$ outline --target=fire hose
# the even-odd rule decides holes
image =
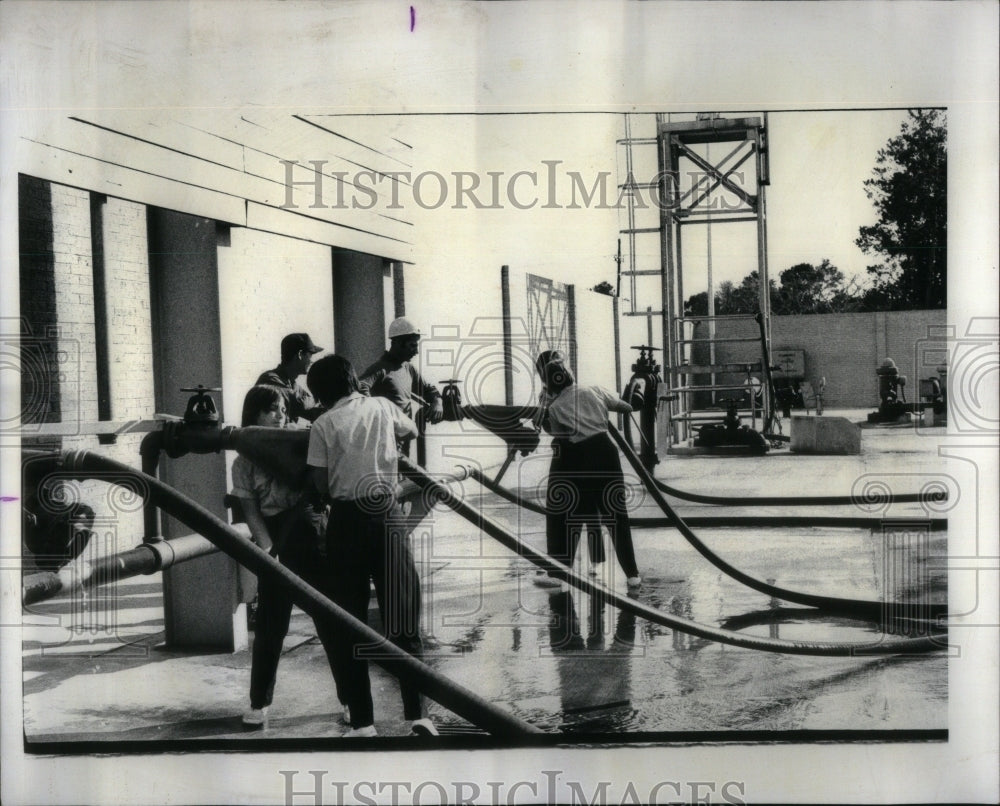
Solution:
[[[613,425],[609,425],[609,431],[628,461],[660,508],[692,546],[706,559],[730,577],[753,589],[770,596],[799,604],[856,614],[868,618],[876,618],[889,607],[888,603],[816,595],[794,591],[768,584],[740,571],[713,552],[696,536],[685,521],[673,509],[656,487],[651,476],[628,445],[619,431]],[[948,611],[945,604],[921,603],[906,606],[920,609],[934,618],[943,615]]]
[[[389,641],[327,598],[211,512],[157,479],[127,465],[88,451],[71,451],[53,455],[59,462],[61,471],[71,478],[99,478],[111,471],[121,477],[135,479],[142,487],[143,496],[209,540],[217,547],[256,574],[279,582],[290,591],[294,603],[314,619],[335,623],[354,641],[372,646],[375,651],[372,660],[394,676],[410,680],[425,694],[458,715],[495,735],[522,739],[526,736],[543,732],[447,678]]]
[[[524,558],[543,570],[592,596],[598,597],[615,607],[660,625],[712,641],[756,650],[802,655],[847,657],[940,651],[946,648],[944,629],[932,636],[883,640],[866,643],[808,642],[748,636],[666,613],[615,592],[602,585],[576,573],[571,568],[529,545],[481,512],[459,498],[447,487],[431,478],[423,469],[406,459],[401,459],[400,463],[407,477],[433,495],[436,502],[447,506],[520,557]],[[856,616],[863,612],[866,616],[877,618],[884,608],[880,603],[853,603],[849,600],[836,600],[825,597],[806,597],[814,601],[823,601],[826,608],[844,610],[846,604],[863,605],[849,608]],[[764,586],[776,591],[781,589]]]
[[[762,506],[810,506],[833,505],[882,504],[903,503],[926,503],[937,504],[948,500],[948,492],[936,489],[928,492],[897,494],[879,492],[878,497],[867,497],[863,495],[830,496],[778,497],[754,497],[751,503]],[[656,479],[651,477],[652,485],[660,491],[676,498],[693,502],[715,505],[732,506],[746,505],[748,501],[745,497],[731,496],[714,496],[687,492],[670,486]]]
[[[878,528],[884,525],[885,519],[877,517],[823,516],[691,516],[684,520],[689,526],[712,527],[758,526],[767,527],[791,527],[814,526],[853,528]],[[545,506],[516,493],[491,479],[476,468],[469,468],[469,476],[478,483],[505,500],[535,513],[545,515],[547,511]],[[658,528],[677,525],[673,517],[630,517],[630,524],[637,528]],[[944,518],[925,519],[919,518],[894,518],[891,523],[903,525],[910,523],[936,531],[946,529],[948,521]],[[744,499],[742,503],[756,505],[757,499]]]

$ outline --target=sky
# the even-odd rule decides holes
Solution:
[[[425,172],[445,177],[448,186],[442,197],[440,180],[428,178],[417,188],[420,204],[411,205],[419,237],[413,258],[416,266],[453,273],[493,272],[502,264],[587,288],[603,280],[615,283],[617,241],[627,223],[623,209],[615,209],[617,177],[625,177],[624,148],[615,142],[624,136],[624,114],[605,113],[548,114],[410,115],[399,118],[399,127],[414,147],[414,175]],[[878,150],[899,133],[905,109],[768,113],[771,182],[766,191],[769,274],[777,281],[782,270],[802,262],[817,264],[827,258],[848,277],[863,276],[870,260],[854,244],[859,227],[877,220],[862,183],[871,176]],[[713,284],[728,280],[737,284],[757,266],[756,227],[751,223],[712,226]],[[684,297],[707,289],[707,231],[703,226],[685,229]],[[660,267],[659,238],[655,235],[637,236],[637,265],[641,268]],[[655,173],[655,146],[634,146],[634,172],[638,181]],[[585,203],[578,186],[574,193],[574,172],[589,192],[604,174],[609,204]],[[654,114],[631,115],[632,137],[650,136],[655,130]],[[455,172],[475,174],[477,180],[463,179],[466,189],[476,180],[481,184],[469,196],[458,197]],[[637,292],[640,309],[659,293],[650,284]],[[507,184],[519,170],[536,174],[537,184],[524,177],[515,180],[512,199]],[[493,186],[499,188],[499,204],[494,204]],[[754,113],[739,111],[725,116],[746,116]],[[622,292],[628,302],[629,290],[627,281]],[[516,207],[535,203],[528,211]]]

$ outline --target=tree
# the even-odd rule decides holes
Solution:
[[[838,312],[846,307],[848,295],[845,290],[843,273],[828,260],[824,258],[818,267],[808,263],[797,264],[780,273],[780,285],[772,311],[777,314],[805,314]]]
[[[899,134],[878,151],[872,177],[864,182],[866,195],[874,204],[879,219],[874,225],[860,227],[856,244],[866,255],[882,256],[883,262],[867,267],[873,284],[866,297],[866,307],[878,306],[884,309],[942,308],[946,306],[947,257],[946,251],[947,217],[946,183],[947,177],[947,141],[944,114],[938,110],[918,110],[909,111]]]
[[[708,312],[708,296],[707,291],[703,291],[689,297],[685,302],[684,309],[685,315],[692,316],[705,316]],[[718,295],[716,295],[717,304],[718,306]]]
[[[726,306],[729,310],[717,312],[731,314],[754,314],[760,310],[760,280],[758,271],[753,271],[744,277],[740,285],[733,288],[730,300],[728,300]],[[769,283],[770,304],[772,308],[777,298],[777,288],[774,280],[770,278]]]
[[[722,281],[715,292],[715,314],[719,316],[738,314],[756,314],[759,310],[759,273],[754,271],[744,277],[739,286],[735,286],[731,281]],[[689,297],[685,302],[685,313],[694,316],[705,316],[708,311],[708,292],[700,292]],[[770,293],[772,307],[777,299],[778,291],[774,281],[770,279]]]

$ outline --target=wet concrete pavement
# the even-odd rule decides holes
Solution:
[[[501,707],[564,740],[665,740],[697,733],[940,731],[947,729],[947,652],[907,656],[848,658],[809,657],[743,649],[699,638],[631,615],[578,591],[536,586],[535,569],[452,512],[436,507],[414,535],[414,549],[423,581],[426,660],[437,670]],[[246,731],[240,723],[249,684],[250,652],[199,654],[165,647],[159,574],[30,606],[23,631],[24,730],[27,744],[57,751],[61,743],[122,743],[284,740],[310,742],[337,741],[344,730],[326,662],[309,618],[295,610],[266,731]],[[697,530],[714,551],[745,572],[795,590],[853,598],[946,601],[945,564],[947,532],[912,525],[880,531],[841,527],[719,528]],[[876,481],[896,492],[918,492],[928,483],[957,484],[937,452],[940,433],[866,429],[861,456],[803,456],[782,452],[764,457],[669,457],[657,467],[657,478],[687,490],[722,495],[844,495]],[[703,559],[673,528],[636,529],[634,542],[645,584],[632,595],[642,603],[701,623],[787,640],[862,642],[879,638],[879,626],[778,603],[729,579]],[[849,514],[921,519],[947,516],[948,505],[836,507],[715,507],[676,502],[680,514]],[[544,518],[504,502],[468,480],[459,485],[466,500],[537,548],[544,549]],[[382,738],[405,735],[396,681],[373,665],[376,724]],[[544,449],[510,467],[503,483],[536,500],[543,491],[549,456]],[[471,741],[478,729],[433,702],[429,711],[446,739]],[[482,462],[482,451],[454,447],[429,464],[440,471],[465,458]],[[609,548],[609,561],[599,568],[599,580],[623,595],[626,583]],[[650,499],[636,490],[633,514],[649,517],[659,515]],[[581,551],[577,570],[588,573],[587,551]]]

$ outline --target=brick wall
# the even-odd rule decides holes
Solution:
[[[105,204],[100,233],[92,232],[90,192],[21,175],[19,179],[20,293],[22,325],[22,367],[42,361],[43,374],[22,369],[22,396],[27,421],[47,421],[83,425],[99,421],[96,304],[106,305],[107,357],[113,422],[153,417],[153,385],[148,258],[145,206],[110,198]],[[94,508],[96,541],[104,544],[100,551],[121,551],[135,544],[142,536],[141,502],[125,488],[99,481],[73,482],[70,494]],[[96,436],[81,435],[43,440],[47,446],[65,449],[99,449],[102,454],[138,468],[140,435],[123,435],[112,445],[100,445]],[[95,300],[94,272],[95,238],[102,240],[105,278],[105,300]],[[34,418],[31,411],[49,411]]]
[[[113,420],[150,419],[154,412],[154,385],[146,212],[146,206],[112,198],[107,201],[103,219],[103,230],[108,320],[109,362]]]
[[[60,417],[62,422],[88,422],[98,420],[97,395],[97,368],[94,323],[94,296],[90,215],[90,194],[86,191],[51,183],[52,244],[57,320],[59,331],[58,349],[75,368],[77,375],[76,382],[62,382],[60,392]],[[67,440],[66,448],[81,447],[76,440]]]

